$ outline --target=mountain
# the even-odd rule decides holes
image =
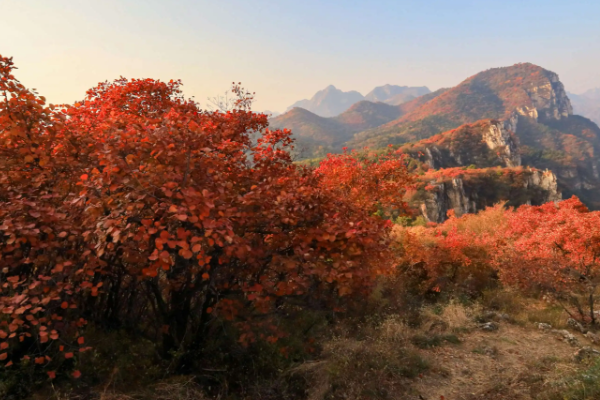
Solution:
[[[443,93],[447,89],[442,89],[420,97],[412,101],[395,106],[379,102],[361,101],[353,105],[347,110],[336,117],[324,118],[303,108],[297,107],[281,115],[270,119],[270,126],[275,129],[280,128],[291,129],[296,140],[297,156],[301,159],[322,157],[331,152],[339,152],[345,143],[351,140],[356,133],[380,126],[390,121],[394,120],[420,106],[424,103]]]
[[[331,85],[326,88],[318,92],[309,100],[302,100],[295,103],[286,109],[286,113],[297,107],[305,109],[321,117],[334,117],[346,111],[353,105],[361,101],[366,100],[373,102],[381,102],[393,105],[399,105],[431,92],[427,87],[415,87],[388,85],[377,87],[370,92],[365,96],[356,91],[343,92]]]
[[[426,87],[414,87],[391,85],[386,85],[375,88],[365,96],[365,100],[373,102],[382,102],[393,105],[399,105],[413,99],[432,92]]]
[[[457,217],[467,213],[473,213],[502,201],[507,201],[507,206],[518,206],[524,204],[539,205],[549,201],[560,200],[562,196],[559,187],[557,176],[550,170],[542,170],[531,166],[523,167],[518,137],[510,130],[510,123],[494,120],[482,120],[472,124],[466,124],[460,127],[417,142],[403,145],[399,150],[409,157],[408,167],[418,175],[415,187],[408,194],[406,200],[430,222],[443,222],[447,217],[447,212],[452,209]]]
[[[568,95],[571,100],[573,107],[575,113],[586,117],[598,124],[600,124],[600,89],[596,88],[587,91],[581,94],[577,94],[569,93]]]
[[[363,95],[356,91],[343,92],[331,85],[326,88],[318,92],[309,100],[302,100],[295,103],[286,110],[286,112],[291,110],[297,107],[302,108],[322,117],[332,117],[340,114],[345,111],[354,104],[364,99]]]
[[[357,134],[348,146],[359,148],[366,146],[377,148],[383,147],[388,144],[399,144],[410,141],[419,140],[447,130],[455,128],[465,123],[471,123],[481,119],[504,119],[513,114],[558,118],[572,114],[572,108],[563,86],[556,74],[529,63],[525,63],[507,67],[487,70],[467,79],[457,86],[428,101],[399,118],[379,127]]]
[[[595,100],[600,100],[600,88],[592,88],[594,89],[590,89],[580,95],[583,97]]]
[[[472,76],[455,87],[436,91],[399,105],[361,101],[337,117],[310,121],[312,125],[295,121],[297,127],[286,126],[285,115],[280,116],[281,127],[292,127],[299,140],[305,137],[312,139],[312,146],[325,145],[328,151],[340,151],[341,147],[381,149],[390,144],[397,146],[409,156],[409,166],[417,171],[423,185],[415,200],[422,214],[438,220],[445,218],[444,208],[453,208],[458,215],[501,200],[507,200],[514,205],[526,203],[535,204],[545,200],[576,195],[592,209],[600,209],[600,128],[592,120],[574,114],[571,102],[557,74],[530,63],[522,63],[507,67],[494,68]],[[584,97],[589,101],[600,98],[600,91],[589,91]],[[307,155],[322,156],[308,149]],[[382,97],[393,91],[382,89]],[[521,190],[519,185],[527,185],[528,190]],[[301,115],[301,119],[308,120],[308,115]],[[315,130],[318,125],[318,135],[310,132]],[[321,137],[330,137],[328,141],[322,141]]]
[[[356,103],[343,113],[335,117],[327,118],[322,117],[303,108],[297,107],[281,115],[270,119],[270,127],[275,128],[286,128],[291,129],[297,142],[296,147],[299,151],[299,157],[304,158],[321,157],[330,152],[335,152],[345,143],[352,138],[355,133],[378,126],[395,119],[402,115],[402,111],[399,107],[381,103],[374,103],[366,101]]]
[[[340,146],[353,136],[346,125],[333,118],[325,118],[303,108],[296,107],[291,110],[270,120],[270,127],[275,128],[284,128],[291,129],[296,139],[311,142],[317,142],[324,145],[331,146],[338,145]]]
[[[269,118],[273,118],[278,116],[282,114],[281,113],[274,111],[266,110],[261,112],[263,113],[261,114],[265,114],[269,116]]]

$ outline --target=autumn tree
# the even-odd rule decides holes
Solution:
[[[503,233],[503,245],[499,247],[497,258],[502,280],[508,284],[516,285],[524,289],[540,289],[555,295],[558,300],[568,299],[575,308],[577,315],[571,314],[584,322],[597,323],[597,318],[594,312],[598,286],[600,282],[600,213],[589,211],[578,198],[574,197],[556,204],[552,202],[539,206],[523,206],[507,215],[508,228]]]
[[[322,177],[322,186],[336,191],[338,195],[374,213],[383,208],[401,214],[408,212],[407,205],[404,200],[405,191],[415,182],[412,176],[408,173],[406,165],[408,159],[398,150],[394,151],[390,146],[383,152],[367,152],[349,151],[345,147],[342,154],[329,154],[320,164],[315,172]]]
[[[492,261],[498,250],[498,246],[507,223],[505,213],[504,204],[498,204],[474,214],[466,214],[459,218],[455,216],[454,210],[448,211],[448,219],[442,224],[431,223],[428,227],[395,227],[395,243],[399,248],[401,271],[406,278],[412,277],[412,282],[420,293],[443,293],[456,292],[474,297],[481,295],[483,291],[498,284],[497,267]]]
[[[163,357],[170,358],[174,349],[184,353],[178,364],[181,368],[200,356],[216,319],[230,320],[238,327],[242,344],[257,340],[253,327],[260,323],[262,337],[274,342],[282,334],[268,319],[289,307],[333,306],[341,297],[368,290],[376,276],[389,271],[395,258],[389,247],[389,222],[372,215],[377,207],[399,204],[395,195],[409,179],[402,162],[391,160],[358,168],[342,157],[351,168],[330,175],[326,165],[317,172],[291,163],[292,139],[288,130],[269,130],[266,116],[250,112],[253,96],[234,84],[235,107],[228,111],[204,111],[181,94],[179,81],[127,80],[101,83],[73,106],[46,106],[44,98],[27,89],[13,75],[12,59],[0,58],[0,90],[5,100],[0,107],[0,259],[2,264],[0,298],[0,357],[10,365],[35,357],[35,362],[54,369],[58,359],[72,358],[75,351],[86,351],[83,327],[91,322],[100,327],[126,329],[156,342]],[[357,181],[359,171],[374,175]],[[352,174],[352,185],[346,184],[345,173]]]

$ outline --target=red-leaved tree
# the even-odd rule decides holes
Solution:
[[[600,212],[591,212],[575,197],[556,204],[552,202],[539,206],[523,206],[515,211],[507,213],[508,228],[502,232],[503,245],[498,248],[497,259],[502,281],[527,289],[542,289],[554,294],[559,298],[567,298],[579,313],[577,317],[583,321],[594,324],[598,321],[594,313],[597,290],[600,280]],[[584,303],[578,298],[585,297]]]
[[[403,162],[391,161],[359,168],[346,156],[330,158],[318,172],[292,164],[289,152],[293,144],[288,130],[268,130],[267,116],[250,112],[252,96],[235,84],[233,89],[239,100],[232,111],[206,112],[180,94],[179,81],[127,80],[103,83],[88,92],[84,100],[71,106],[46,106],[44,98],[25,88],[13,75],[13,60],[0,57],[0,220],[0,358],[8,366],[33,358],[54,376],[58,361],[88,349],[82,332],[88,322],[106,328],[122,328],[155,341],[163,357],[170,357],[174,349],[183,350],[182,364],[201,355],[214,319],[228,319],[238,326],[242,344],[256,340],[252,326],[261,322],[263,335],[273,342],[281,335],[268,317],[288,307],[333,306],[339,297],[368,290],[375,277],[390,270],[395,258],[389,247],[389,222],[372,215],[375,208],[395,205],[408,178]],[[351,166],[340,173],[327,173],[327,165],[339,162]],[[353,185],[346,184],[344,174],[352,174]]]

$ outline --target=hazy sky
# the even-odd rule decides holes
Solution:
[[[427,86],[431,89],[452,86],[483,69],[523,62],[532,62],[558,73],[569,91],[577,93],[600,85],[600,0],[417,0],[413,1],[283,0],[0,0],[0,54],[13,57],[18,67],[17,75],[26,86],[35,88],[51,102],[73,102],[83,97],[86,90],[101,81],[127,77],[183,80],[185,94],[205,104],[206,98],[226,92],[232,81],[240,81],[258,96],[255,109],[282,111],[294,101],[309,97],[330,83],[343,90],[357,90],[364,94],[376,86],[386,84]]]

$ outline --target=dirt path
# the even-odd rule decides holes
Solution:
[[[563,376],[575,373],[581,368],[581,364],[574,362],[574,355],[582,346],[592,346],[590,342],[581,335],[576,336],[580,344],[573,346],[549,331],[541,331],[533,327],[523,327],[502,322],[498,331],[486,332],[478,330],[461,337],[462,343],[458,345],[449,345],[424,351],[429,357],[434,368],[432,372],[426,375],[415,384],[417,398],[428,400],[496,400],[531,399],[551,382],[556,382]]]

